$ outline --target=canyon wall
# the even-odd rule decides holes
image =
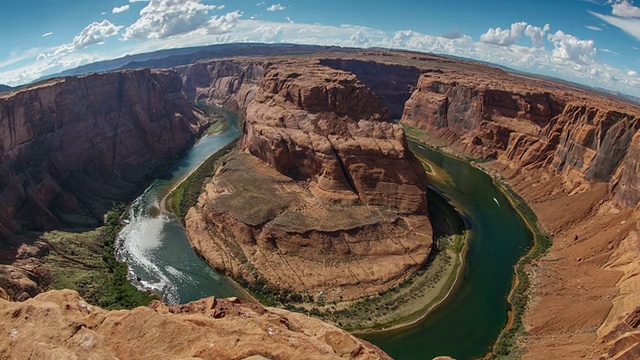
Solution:
[[[93,227],[102,221],[102,216],[114,203],[123,201],[133,196],[143,184],[193,144],[205,121],[183,94],[180,77],[173,71],[138,70],[51,80],[0,95],[0,237],[6,237],[18,230],[48,230],[60,227]]]
[[[625,206],[635,206],[639,197],[638,188],[639,179],[635,174],[637,162],[634,150],[639,144],[636,135],[640,126],[640,114],[635,106],[596,95],[584,95],[577,90],[563,91],[544,86],[536,80],[517,79],[493,68],[489,74],[481,73],[473,77],[439,71],[426,72],[420,78],[416,90],[406,104],[402,122],[425,131],[447,143],[452,143],[469,155],[481,158],[496,158],[502,162],[523,168],[540,168],[549,169],[564,179],[564,190],[569,193],[586,189],[590,181],[609,182],[613,195],[618,203]]]
[[[528,334],[522,341],[528,351],[526,359],[542,359],[551,357],[636,359],[640,351],[638,294],[640,289],[637,278],[639,250],[637,233],[640,192],[640,106],[561,83],[510,74],[498,69],[461,62],[455,66],[433,63],[425,67],[414,92],[406,104],[402,122],[418,129],[436,146],[444,146],[455,153],[476,158],[498,160],[481,166],[502,178],[530,203],[541,224],[555,239],[551,249],[528,273],[532,286],[528,293],[529,302],[524,321]]]

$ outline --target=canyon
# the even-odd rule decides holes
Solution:
[[[65,227],[86,228],[100,224],[105,213],[116,203],[132,197],[147,182],[193,144],[201,132],[206,122],[201,112],[184,96],[180,79],[174,71],[140,70],[133,72],[125,72],[56,79],[0,95],[0,239],[6,239],[16,231],[42,231]]]
[[[531,284],[523,322],[526,330],[519,342],[527,351],[525,358],[568,357],[631,359],[640,355],[638,260],[640,253],[638,234],[640,106],[568,84],[514,73],[473,62],[424,54],[380,50],[344,51],[334,50],[298,56],[277,56],[207,60],[166,70],[133,70],[50,80],[0,95],[0,202],[0,235],[7,238],[20,229],[40,231],[63,227],[96,226],[109,203],[126,197],[196,140],[206,120],[192,103],[205,102],[236,110],[245,116],[240,147],[224,160],[185,219],[186,229],[194,247],[216,268],[247,282],[271,284],[292,294],[328,301],[373,295],[398,285],[425,263],[431,252],[431,228],[426,215],[427,179],[419,161],[409,151],[402,123],[413,138],[469,159],[515,190],[535,210],[540,226],[553,237],[553,244],[546,254],[525,270]]]

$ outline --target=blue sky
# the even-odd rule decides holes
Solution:
[[[15,85],[27,83],[43,76],[95,61],[166,48],[233,42],[283,42],[364,47],[378,46],[455,55],[496,63],[529,72],[553,76],[589,85],[640,96],[640,7],[631,0],[480,1],[474,0],[440,1],[424,0],[420,1],[290,0],[267,1],[155,0],[23,0],[3,1],[0,11],[0,83]]]

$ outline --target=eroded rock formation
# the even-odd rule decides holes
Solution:
[[[187,232],[193,244],[216,268],[253,283],[264,280],[278,287],[305,293],[317,298],[324,295],[337,300],[375,294],[398,284],[425,263],[431,247],[431,229],[426,216],[426,175],[420,163],[409,150],[402,126],[392,123],[387,111],[375,94],[352,73],[327,67],[312,59],[303,60],[213,62],[181,69],[188,95],[194,98],[238,109],[245,117],[241,146],[251,157],[235,154],[223,164],[194,209],[186,216]],[[391,210],[370,207],[382,206]]]
[[[196,110],[183,94],[180,78],[175,72],[140,70],[51,80],[0,95],[0,238],[8,236],[17,230],[47,230],[64,226],[95,226],[114,202],[119,202],[133,195],[145,181],[165,167],[195,141],[203,123]]]
[[[16,359],[43,358],[157,359],[162,358],[241,359],[391,359],[376,347],[337,328],[300,314],[230,299],[207,298],[181,306],[168,306],[156,301],[148,307],[141,307],[131,310],[109,311],[88,304],[73,290],[47,292],[21,303],[6,301],[0,296],[0,330],[3,335],[0,341],[0,357]]]

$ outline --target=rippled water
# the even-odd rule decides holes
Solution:
[[[223,133],[203,136],[186,155],[175,164],[168,177],[156,179],[131,205],[127,215],[128,223],[121,232],[118,239],[116,251],[118,258],[128,264],[130,280],[138,287],[153,290],[162,296],[163,300],[170,304],[184,303],[213,295],[218,297],[239,296],[240,294],[227,278],[214,271],[192,248],[179,222],[173,215],[161,213],[159,209],[159,202],[169,189],[176,185],[205,160],[217,151],[239,136],[236,115],[229,113],[229,117],[233,126]]]

